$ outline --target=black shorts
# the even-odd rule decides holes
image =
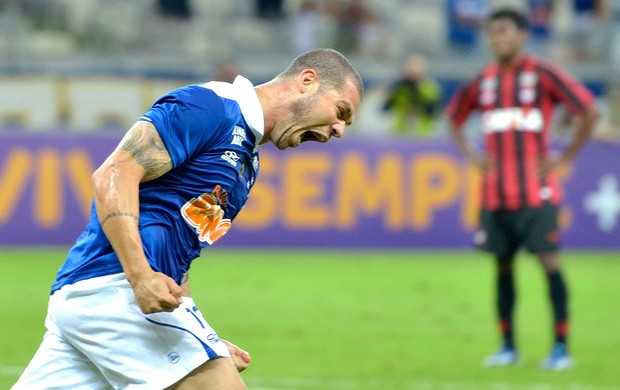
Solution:
[[[480,215],[480,229],[476,234],[474,240],[477,246],[481,249],[495,254],[499,257],[511,257],[522,247],[533,253],[558,251],[560,235],[558,221],[559,207],[555,205],[546,205],[538,208],[523,208],[513,211],[501,210],[493,211],[482,209]]]

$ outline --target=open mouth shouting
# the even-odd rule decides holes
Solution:
[[[328,137],[318,132],[310,130],[308,130],[303,133],[300,137],[300,143],[309,142],[319,142],[323,143],[328,141],[329,139]]]

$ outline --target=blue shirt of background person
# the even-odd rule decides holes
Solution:
[[[480,29],[488,11],[488,4],[486,0],[447,0],[447,7],[448,31],[448,41],[451,47],[464,50],[469,50],[477,48],[480,33]]]

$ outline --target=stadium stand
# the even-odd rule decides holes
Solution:
[[[256,82],[261,82],[290,59],[293,49],[291,40],[292,16],[300,6],[302,0],[289,0],[284,3],[285,18],[265,20],[254,17],[254,2],[245,0],[192,0],[190,18],[168,18],[158,13],[155,0],[137,0],[129,2],[118,0],[8,0],[0,3],[0,76],[4,87],[0,93],[0,128],[15,127],[43,129],[63,126],[89,131],[88,127],[125,127],[155,94],[171,85],[208,79],[222,61],[235,61],[242,73]],[[381,88],[398,74],[402,59],[411,52],[428,56],[434,75],[442,82],[446,99],[459,82],[469,77],[490,58],[484,47],[477,56],[456,59],[448,49],[446,42],[445,1],[405,0],[366,0],[366,5],[375,11],[386,31],[388,38],[381,56],[367,56],[349,53],[350,57],[362,74],[369,88],[367,109],[360,112],[361,123],[357,127],[372,126],[384,120],[371,102],[380,102],[379,93],[369,90],[375,87]],[[577,75],[585,79],[599,97],[607,95],[606,85],[620,85],[618,72],[612,72],[612,61],[576,63],[564,57],[571,34],[571,10],[568,2],[557,2],[553,23],[558,59]],[[525,2],[517,0],[488,0],[490,6],[503,5],[523,7]],[[336,21],[328,15],[324,34],[334,33]],[[344,4],[347,0],[318,0],[323,6]],[[101,100],[109,102],[107,112],[90,106]],[[109,98],[115,89],[117,99]]]

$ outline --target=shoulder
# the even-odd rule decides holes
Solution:
[[[201,85],[201,87],[212,90],[216,94],[223,99],[235,102],[235,110],[238,110],[254,133],[260,139],[264,133],[264,121],[263,110],[253,85],[249,80],[241,76],[237,76],[233,83],[217,82],[211,82]]]
[[[494,62],[490,62],[474,73],[472,73],[473,76],[469,76],[465,84],[468,86],[479,84],[483,79],[497,76],[499,72],[499,67],[498,63]]]
[[[531,67],[535,69],[540,72],[552,75],[568,75],[568,71],[558,64],[553,61],[548,59],[531,55],[526,58],[526,63]]]
[[[200,97],[211,97],[213,98],[218,96],[211,90],[203,87],[205,84],[192,84],[180,87],[169,92],[161,98],[171,97],[175,97],[188,99]]]
[[[474,76],[466,80],[461,87],[461,91],[466,91],[464,90],[470,91],[473,89],[480,89],[481,87],[482,82],[484,79],[489,77],[489,73],[486,67],[485,69]]]
[[[208,91],[221,99],[225,99],[234,101],[241,105],[245,101],[250,98],[255,96],[254,88],[250,81],[240,76],[238,76],[233,83],[214,81],[196,85],[195,87]]]
[[[154,106],[165,112],[171,112],[184,113],[191,112],[195,114],[201,111],[217,112],[221,112],[224,107],[222,103],[222,99],[213,91],[205,88],[198,84],[191,84],[175,89],[160,97],[154,104]]]

